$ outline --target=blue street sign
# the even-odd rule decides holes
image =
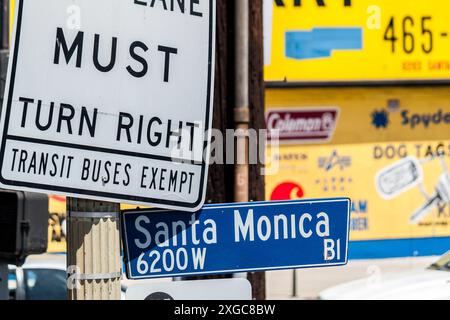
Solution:
[[[205,206],[202,210],[194,214],[184,212],[161,210],[147,210],[125,211],[122,217],[122,224],[127,274],[129,279],[140,279],[260,271],[317,267],[337,266],[347,264],[349,234],[350,200],[345,198],[338,199],[304,200],[216,205]]]

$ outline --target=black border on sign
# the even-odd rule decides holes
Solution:
[[[80,149],[105,153],[116,154],[122,154],[135,157],[167,161],[173,161],[168,157],[164,157],[149,155],[145,155],[133,152],[127,152],[118,150],[101,148],[49,141],[8,135],[8,128],[14,88],[18,55],[20,44],[20,39],[22,22],[23,6],[24,0],[19,0],[18,4],[18,13],[17,17],[14,50],[11,63],[12,63],[8,95],[7,108],[5,114],[5,124],[1,143],[0,158],[0,168],[2,168],[4,160],[6,144],[7,140],[25,141],[37,144],[46,144],[75,149]],[[200,163],[191,162],[192,165],[202,165],[199,198],[195,203],[189,203],[177,201],[160,199],[141,197],[128,196],[120,194],[94,191],[50,185],[30,183],[19,181],[11,181],[4,178],[0,169],[0,182],[5,185],[37,189],[44,191],[51,191],[113,199],[151,204],[158,204],[193,209],[199,206],[204,200],[204,190],[207,182],[205,178],[207,166],[205,159]],[[209,0],[209,34],[208,57],[208,70],[206,108],[205,133],[205,138],[211,126],[211,94],[213,89],[212,78],[212,69],[215,63],[212,59],[213,55],[213,36],[214,32],[213,27],[214,12],[215,12],[213,0]],[[204,141],[205,150],[209,141]]]

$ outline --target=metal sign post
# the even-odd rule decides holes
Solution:
[[[121,289],[120,282],[122,274],[122,267],[120,250],[119,205],[117,204],[70,198],[67,205],[68,217],[68,237],[67,241],[68,249],[67,261],[68,269],[68,287],[69,299],[74,300],[121,300]]]

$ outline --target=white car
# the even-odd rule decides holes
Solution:
[[[450,300],[450,251],[436,262],[424,270],[411,271],[402,273],[396,273],[381,275],[377,278],[372,278],[354,281],[327,289],[320,293],[319,298],[323,300]]]

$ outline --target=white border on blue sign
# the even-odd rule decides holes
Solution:
[[[135,280],[152,279],[178,277],[214,275],[250,272],[283,270],[298,269],[303,269],[321,267],[327,267],[344,266],[348,264],[348,246],[350,235],[351,200],[348,198],[330,198],[328,199],[306,199],[298,200],[276,201],[269,202],[265,201],[245,203],[215,204],[206,205],[202,210],[223,209],[232,207],[237,208],[268,206],[274,206],[286,204],[304,204],[313,203],[348,202],[347,223],[347,249],[345,253],[345,258],[343,262],[306,265],[257,268],[245,269],[223,270],[203,272],[202,271],[190,273],[178,273],[154,275],[133,276],[131,273],[131,262],[129,257],[128,240],[126,225],[125,221],[127,214],[135,214],[139,212],[145,213],[180,212],[175,210],[156,209],[134,210],[125,210],[122,217],[123,221],[122,225],[124,234],[123,240],[124,244],[124,255],[126,259],[126,275],[129,280]],[[193,214],[188,212],[185,214]]]

